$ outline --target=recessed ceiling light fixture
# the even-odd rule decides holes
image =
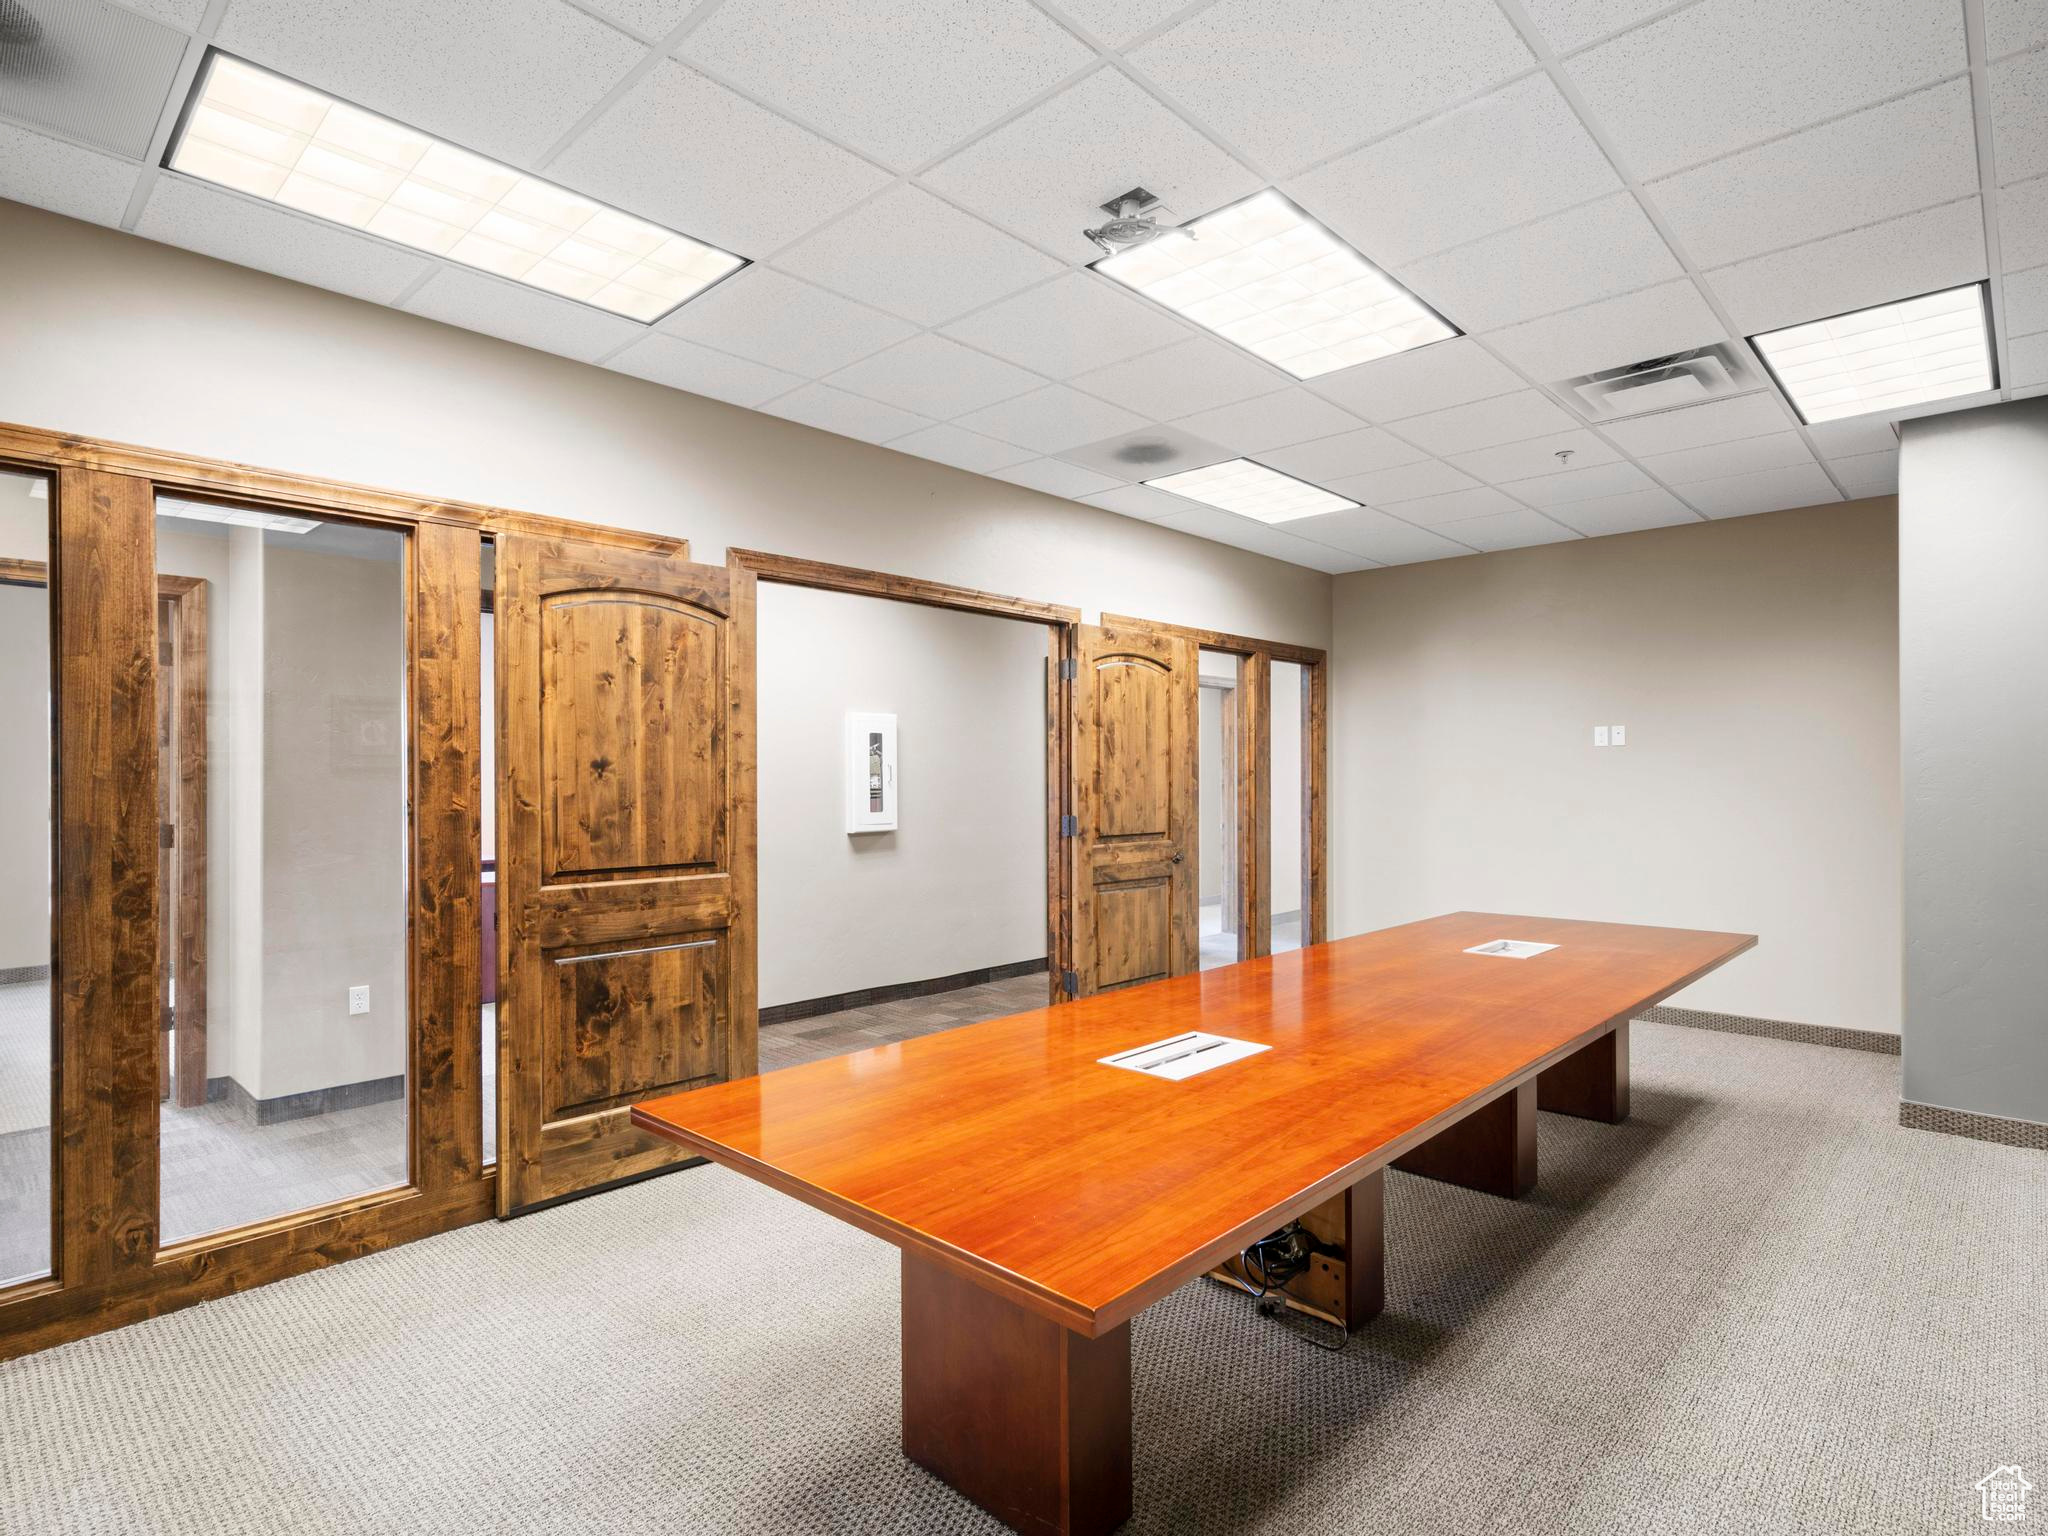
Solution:
[[[743,266],[743,258],[624,213],[217,51],[208,54],[164,161],[165,167],[639,321],[652,322]]]
[[[1997,388],[1984,284],[1980,282],[1754,336],[1750,339],[1806,424],[1886,411]]]
[[[1242,457],[1144,482],[1150,487],[1269,524],[1358,507],[1357,503]]]
[[[1094,269],[1304,380],[1456,336],[1461,332],[1280,194],[1269,190],[1189,222],[1142,245],[1095,262]]]
[[[166,496],[158,500],[158,515],[181,519],[264,529],[270,531],[300,534],[311,532],[321,526],[319,520],[253,508],[234,507],[190,501]]]

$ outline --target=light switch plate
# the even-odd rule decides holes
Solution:
[[[1626,727],[1618,724],[1610,727],[1609,738],[1612,745],[1617,747],[1626,746]]]

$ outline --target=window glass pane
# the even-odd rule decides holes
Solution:
[[[1269,953],[1277,953],[1300,948],[1305,927],[1305,902],[1302,857],[1303,835],[1302,765],[1304,748],[1303,669],[1298,663],[1273,661],[1270,668],[1271,809]]]
[[[162,1241],[171,1242],[406,1182],[407,940],[404,534],[255,509],[162,499],[158,503],[164,880],[169,957],[160,998],[165,1028],[161,1185]]]
[[[1241,659],[1233,654],[1204,650],[1199,655],[1198,861],[1199,963],[1201,970],[1232,963],[1240,957],[1237,756],[1237,721]]]
[[[51,1265],[52,953],[51,698],[47,573],[50,481],[42,476],[0,471],[0,923],[0,1285],[49,1274]]]

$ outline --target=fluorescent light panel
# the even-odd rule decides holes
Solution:
[[[1269,190],[1185,224],[1147,244],[1097,262],[1095,269],[1301,379],[1311,378],[1459,335],[1458,330],[1277,192]]]
[[[1358,503],[1241,457],[1144,482],[1151,487],[1265,523],[1276,523],[1357,507]]]
[[[165,163],[174,170],[639,321],[652,322],[746,264],[740,257],[632,216],[216,51],[210,54]]]
[[[1750,337],[1807,425],[1987,391],[1995,385],[1983,284],[1977,283]]]
[[[166,496],[159,499],[158,510],[161,516],[214,523],[260,528],[271,531],[300,534],[311,532],[321,526],[319,520],[253,508],[232,507],[184,500]]]

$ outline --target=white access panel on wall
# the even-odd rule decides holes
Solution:
[[[847,716],[847,833],[854,834],[893,831],[898,825],[897,722],[894,713],[850,712]]]

